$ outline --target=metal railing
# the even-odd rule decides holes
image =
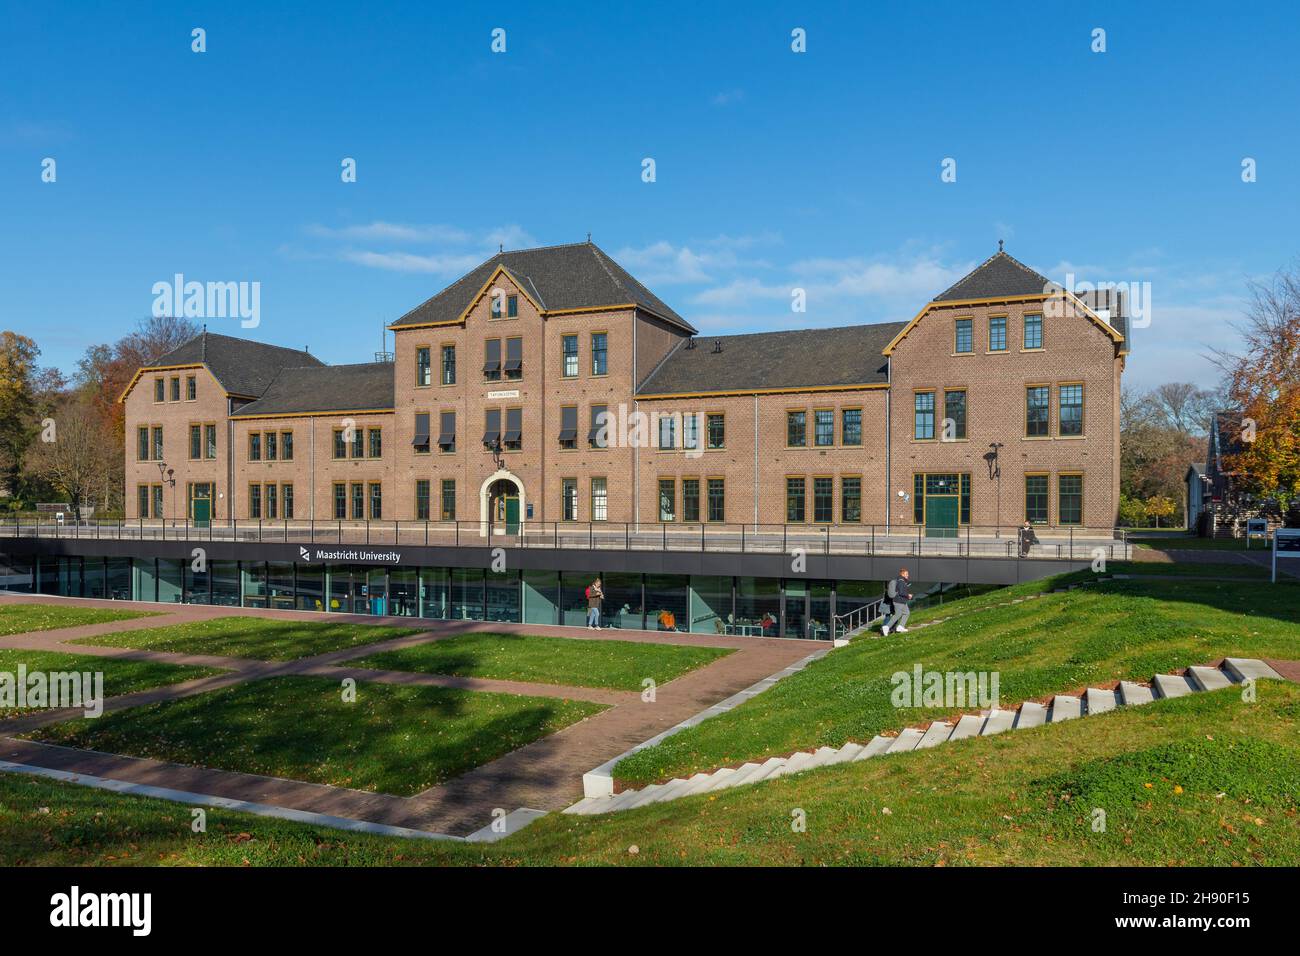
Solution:
[[[868,627],[877,621],[883,616],[882,611],[884,601],[882,597],[867,604],[861,605],[843,614],[837,615],[833,618],[831,632],[832,640],[847,639],[854,633]]]
[[[601,550],[864,556],[1084,560],[1101,557],[1107,560],[1127,559],[1130,555],[1126,529],[1073,526],[1035,526],[1037,543],[1022,549],[1016,527],[970,526],[937,531],[921,526],[705,523],[527,522],[505,526],[480,521],[312,520],[231,519],[197,523],[187,520],[55,520],[17,517],[0,523],[0,537],[16,537],[333,545],[453,547],[501,547],[596,551]]]

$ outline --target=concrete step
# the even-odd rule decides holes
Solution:
[[[808,752],[799,752],[786,759],[785,764],[769,776],[769,779],[773,777],[784,776],[795,773],[807,768],[813,759],[813,754]]]
[[[1082,703],[1080,698],[1063,695],[1056,695],[1052,700],[1048,715],[1048,721],[1053,723],[1080,717],[1082,713]]]
[[[749,782],[753,778],[755,774],[762,770],[763,764],[755,762],[748,762],[737,768],[734,775],[729,778],[728,787],[738,786]]]
[[[1014,725],[1014,729],[1021,729],[1042,726],[1047,720],[1047,709],[1042,705],[1032,701],[1023,702],[1017,713]]]
[[[586,815],[594,812],[593,807],[603,802],[607,802],[610,798],[600,797],[585,797],[577,803],[564,809],[561,813],[575,815]]]
[[[855,762],[873,757],[881,754],[887,752],[894,742],[894,738],[879,735],[875,735],[855,758]]]
[[[952,724],[937,721],[931,724],[915,747],[918,750],[928,749],[947,741],[950,737],[954,728]]]
[[[885,752],[889,754],[908,752],[915,749],[924,735],[920,730],[913,728],[906,728],[896,737]]]
[[[989,714],[981,730],[981,736],[989,736],[1012,729],[1014,725],[1015,712],[997,709],[993,709]]]
[[[984,718],[971,715],[963,715],[959,719],[949,738],[950,741],[965,739],[971,737],[978,736],[984,723]]]
[[[785,762],[785,758],[774,758],[769,759],[762,764],[759,771],[752,776],[748,782],[752,783],[756,783],[769,778],[775,772],[784,766]]]
[[[619,809],[633,809],[655,801],[657,797],[663,794],[669,789],[667,785],[661,784],[654,784],[646,787],[639,791],[639,796],[622,805]]]
[[[1118,698],[1115,690],[1106,690],[1095,688],[1088,688],[1084,696],[1088,715],[1099,714],[1116,709]]]
[[[711,785],[713,783],[712,774],[702,772],[693,775],[686,780],[686,786],[682,788],[680,792],[683,796],[697,793]]]
[[[826,761],[824,765],[831,765],[850,762],[864,749],[864,745],[853,742],[847,742],[844,746],[840,748],[834,757]]]
[[[722,788],[730,778],[738,772],[732,768],[723,768],[706,775],[707,779],[702,787],[683,790],[682,795],[691,795],[711,791]]]
[[[606,809],[598,812],[602,812],[625,809],[633,802],[641,798],[646,788],[626,790],[609,799]]]
[[[1200,690],[1207,691],[1216,690],[1231,687],[1234,683],[1227,674],[1215,667],[1194,666],[1188,669],[1189,675]]]
[[[1152,702],[1154,698],[1151,688],[1130,681],[1121,681],[1119,688],[1121,701],[1126,706],[1134,706]]]
[[[827,765],[838,753],[837,749],[828,746],[824,746],[813,752],[813,759],[809,766],[812,767],[818,767]]]
[[[1282,679],[1280,675],[1272,668],[1261,660],[1251,659],[1227,658],[1224,663],[1224,668],[1238,683],[1248,679]]]
[[[1163,674],[1158,674],[1153,677],[1153,686],[1159,697],[1164,698],[1180,697],[1194,692],[1195,688],[1186,677]]]

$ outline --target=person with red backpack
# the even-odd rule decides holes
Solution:
[[[600,577],[599,576],[588,586],[585,592],[588,606],[588,612],[587,625],[588,629],[599,629],[600,623],[601,606],[603,597],[603,591]]]

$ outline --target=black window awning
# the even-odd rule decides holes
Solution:
[[[482,440],[485,445],[491,445],[496,443],[500,436],[501,432],[497,430],[490,429],[485,431]]]
[[[438,441],[439,447],[448,448],[454,446],[455,442],[455,437],[454,433],[442,432],[439,437]]]
[[[503,442],[506,444],[510,444],[519,443],[521,440],[521,430],[516,430],[512,429],[506,431],[504,435]]]
[[[520,371],[522,367],[522,359],[518,358],[511,358],[506,361],[504,365],[504,370],[507,372]]]
[[[568,442],[575,441],[577,437],[577,431],[576,427],[562,428],[559,434],[559,440],[562,442]]]

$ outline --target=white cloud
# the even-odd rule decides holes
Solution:
[[[313,224],[305,229],[308,234],[318,238],[363,241],[386,241],[463,243],[469,241],[470,235],[454,227],[439,225],[416,225],[375,221],[368,224],[334,228]]]
[[[444,254],[422,255],[405,252],[379,252],[349,249],[340,253],[339,257],[345,261],[368,267],[400,272],[427,273],[442,275],[460,275],[472,269],[483,261],[483,256],[475,254]]]
[[[746,96],[743,89],[735,88],[730,90],[720,92],[714,95],[711,99],[712,106],[724,107],[736,103],[742,102]]]

